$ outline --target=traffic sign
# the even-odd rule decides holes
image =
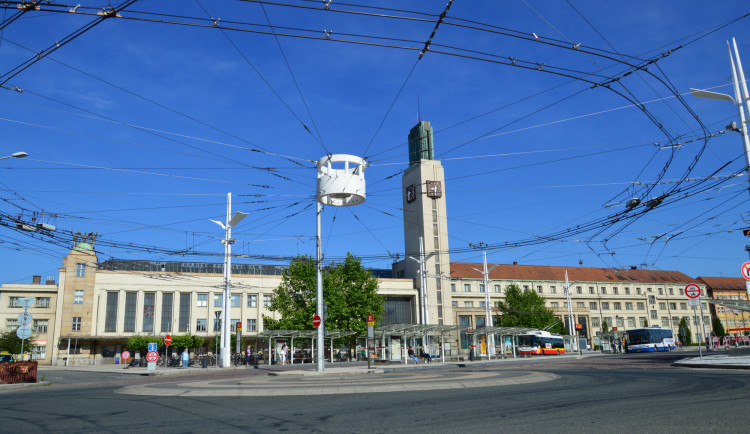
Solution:
[[[157,350],[157,343],[153,342],[149,342],[151,343],[148,343],[148,352],[156,352]]]
[[[171,345],[172,341],[171,335],[167,334],[164,338],[164,342],[167,346]]]
[[[156,362],[158,359],[158,353],[155,351],[149,351],[146,356],[146,360],[149,362]]]
[[[368,314],[367,317],[367,325],[370,326],[374,326],[374,314]]]
[[[745,279],[750,280],[750,262],[746,262],[742,264],[741,270],[742,274]]]
[[[27,312],[23,312],[18,315],[17,320],[20,326],[21,325],[27,325],[31,324],[33,318],[31,314]]]
[[[131,355],[129,351],[128,352],[127,350],[122,352],[122,358],[125,359],[129,359]]]
[[[701,293],[701,289],[697,284],[691,283],[692,284],[688,284],[685,288],[685,294],[688,298],[692,298],[692,299],[700,297]]]
[[[692,298],[688,300],[688,305],[692,307],[698,307],[700,304],[700,299],[698,298]]]
[[[27,339],[31,336],[32,332],[32,331],[30,327],[26,325],[23,326],[19,327],[18,328],[16,333],[18,337],[18,338],[23,340]]]
[[[319,327],[321,323],[321,319],[319,315],[314,315],[313,318],[313,326],[317,328],[318,327]]]
[[[32,305],[35,301],[35,298],[31,297],[26,297],[28,298],[19,298],[18,300],[21,305],[22,309],[28,310]]]

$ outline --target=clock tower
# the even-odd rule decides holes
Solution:
[[[433,133],[430,123],[426,121],[421,121],[409,132],[409,158],[410,166],[406,169],[402,178],[402,192],[405,246],[406,258],[393,267],[401,270],[404,277],[415,279],[417,287],[420,291],[420,298],[417,302],[418,320],[424,324],[451,324],[451,309],[448,278],[450,274],[449,249],[448,245],[444,170],[440,162],[434,159]],[[420,258],[424,258],[425,278],[420,275],[421,269]]]

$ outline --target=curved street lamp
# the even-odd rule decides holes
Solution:
[[[21,158],[26,157],[29,155],[25,152],[16,152],[12,154],[7,156],[0,157],[0,160],[11,158]]]

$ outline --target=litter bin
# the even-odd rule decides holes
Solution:
[[[475,356],[474,348],[472,347],[469,352],[469,360],[474,362]]]
[[[208,360],[206,356],[203,356],[201,359],[201,364],[203,369],[206,369],[208,365]]]

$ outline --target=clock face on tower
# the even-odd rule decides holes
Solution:
[[[406,190],[406,199],[408,203],[412,202],[417,199],[416,198],[416,187],[413,183],[412,185],[408,186]]]
[[[442,197],[442,190],[440,181],[426,181],[427,192],[427,196],[433,198],[438,198]]]

